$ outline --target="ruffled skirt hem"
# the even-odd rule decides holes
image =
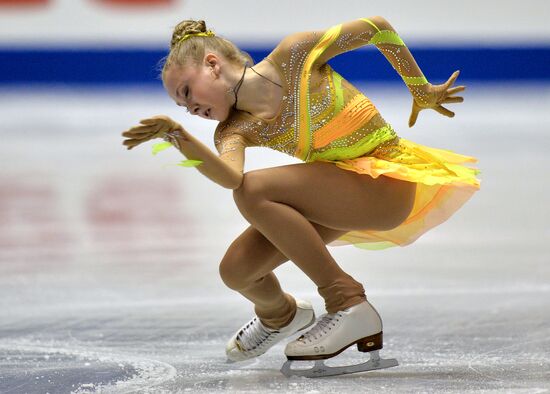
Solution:
[[[393,229],[384,231],[362,230],[348,232],[327,245],[331,246],[353,245],[361,249],[378,250],[390,247],[409,245],[425,233],[448,219],[469,200],[480,187],[480,181],[475,176],[480,173],[479,169],[464,166],[463,163],[477,162],[477,158],[461,155],[448,150],[428,147],[400,138],[396,144],[377,147],[372,153],[353,159],[330,161],[341,168],[363,174],[367,174],[375,178],[381,175],[417,183],[415,202],[411,212],[405,221]]]

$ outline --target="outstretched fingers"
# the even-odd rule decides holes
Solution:
[[[408,124],[410,128],[411,127],[416,123],[420,109],[415,105],[414,101],[413,100],[413,105],[409,120]]]
[[[146,118],[139,121],[139,122],[144,125],[152,125],[157,123],[158,121],[157,119],[153,118]]]
[[[121,133],[121,135],[127,139],[123,141],[123,145],[130,149],[140,144],[155,138],[160,138],[165,137],[168,132],[176,130],[180,130],[183,131],[183,127],[165,115],[158,115],[149,118],[141,119],[137,125]]]
[[[150,125],[145,125],[137,126],[133,127],[128,130],[124,131],[122,134],[123,137],[128,138],[123,141],[123,145],[130,149],[142,143],[151,139],[158,132],[159,126],[152,124]]]
[[[433,108],[435,110],[439,113],[445,116],[450,117],[454,117],[455,113],[449,110],[441,105],[440,105]]]
[[[447,89],[447,93],[448,95],[452,95],[454,94],[465,90],[465,86],[461,85],[462,86],[458,86]]]
[[[454,83],[458,77],[460,73],[460,71],[458,70],[454,72],[445,84],[446,89],[447,89],[454,84]]]
[[[441,103],[456,103],[463,102],[464,100],[464,98],[459,96],[455,97],[448,97],[442,100]]]
[[[413,106],[411,114],[409,118],[409,127],[412,127],[416,122],[420,111],[427,108],[432,109],[443,115],[451,118],[455,116],[454,112],[441,105],[441,104],[460,103],[464,101],[463,96],[453,96],[453,94],[464,91],[466,87],[462,85],[460,86],[451,87],[455,82],[461,72],[457,69],[446,82],[440,85],[431,86],[428,93],[429,98],[428,103],[424,103],[420,105],[413,99]]]
[[[127,147],[128,151],[129,150],[143,142],[143,140],[139,139],[128,139],[124,141],[123,140],[123,145]]]
[[[152,132],[152,130],[151,126],[138,126],[130,128],[122,133],[122,136],[129,137],[131,137],[137,135],[144,135],[148,134]]]

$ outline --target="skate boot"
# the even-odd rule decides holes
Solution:
[[[251,321],[238,330],[228,342],[226,348],[226,354],[229,362],[236,361],[241,361],[261,355],[278,342],[312,325],[315,321],[315,315],[312,307],[309,302],[296,299],[297,308],[296,313],[293,319],[287,326],[277,329],[271,329],[263,325],[258,317],[254,317]]]
[[[382,322],[378,313],[370,303],[366,301],[346,309],[332,314],[323,314],[315,326],[297,339],[287,344],[284,352],[288,359],[280,370],[285,376],[289,377],[293,375],[311,377],[328,376],[387,368],[398,365],[397,360],[393,359],[380,359],[378,352],[383,346],[382,339]],[[370,353],[370,358],[367,362],[355,365],[336,367],[326,366],[323,360],[332,358],[356,343],[359,351]],[[315,365],[310,369],[303,369],[291,370],[291,364],[297,360],[315,360]]]

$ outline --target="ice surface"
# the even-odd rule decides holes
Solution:
[[[230,191],[211,182],[194,169],[166,166],[180,160],[174,151],[151,156],[150,144],[128,152],[121,146],[120,132],[146,116],[165,113],[178,119],[211,148],[214,123],[188,117],[160,91],[122,90],[3,90],[0,102],[0,393],[196,393],[235,392],[356,393],[360,392],[541,393],[550,391],[550,238],[548,194],[550,88],[529,86],[470,85],[463,104],[448,106],[458,113],[453,120],[423,111],[414,129],[405,127],[411,102],[404,88],[363,87],[399,134],[416,142],[479,157],[483,189],[452,218],[406,248],[368,252],[348,246],[329,248],[342,267],[365,285],[369,299],[382,314],[385,344],[381,357],[398,359],[400,366],[386,370],[325,379],[286,378],[278,371],[285,360],[281,343],[258,359],[238,364],[225,364],[225,341],[253,314],[250,303],[224,286],[218,275],[218,264],[228,246],[248,225],[236,208]],[[325,311],[314,284],[290,262],[276,270],[286,291],[312,301],[318,315]],[[293,158],[262,148],[248,149],[246,170],[299,162]],[[364,360],[352,347],[338,358],[339,363],[354,363]]]

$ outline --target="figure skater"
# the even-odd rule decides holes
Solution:
[[[332,257],[326,246],[349,245],[370,249],[409,245],[427,231],[448,219],[479,189],[478,170],[464,165],[477,159],[450,151],[424,146],[399,137],[369,99],[328,65],[327,61],[337,55],[369,44],[376,45],[400,76],[413,96],[409,127],[414,125],[421,110],[432,109],[447,117],[455,115],[442,104],[463,102],[463,98],[453,95],[464,90],[464,86],[452,87],[460,71],[455,71],[445,83],[434,86],[427,81],[405,44],[387,20],[379,15],[336,25],[326,30],[295,33],[285,37],[267,57],[255,65],[250,57],[229,41],[208,30],[203,21],[186,20],[176,26],[162,71],[163,84],[171,99],[194,115],[219,121],[213,137],[218,156],[174,120],[162,115],[141,120],[140,124],[122,133],[127,139],[122,143],[129,149],[154,138],[161,138],[178,149],[187,159],[182,165],[192,166],[219,185],[232,190],[236,206],[250,225],[228,248],[219,267],[221,278],[228,287],[240,293],[253,303],[256,316],[236,332],[227,344],[226,353],[230,360],[237,361],[259,356],[276,343],[316,323],[310,330],[286,345],[285,352],[288,360],[282,370],[287,375],[322,376],[360,371],[397,365],[396,360],[379,360],[378,350],[382,348],[382,322],[376,310],[367,300],[363,286],[343,270]],[[273,269],[291,259],[316,285],[328,311],[317,320],[310,302],[297,299],[282,290]],[[245,147],[267,147],[301,159],[301,163],[243,172]],[[321,363],[356,343],[358,350],[371,354],[369,362],[349,367],[328,367]],[[320,360],[312,370],[290,370],[291,360]]]

